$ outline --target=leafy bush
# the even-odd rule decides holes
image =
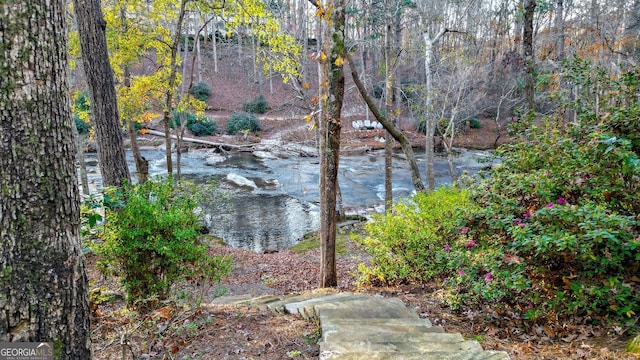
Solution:
[[[211,87],[207,84],[203,82],[198,82],[194,84],[193,85],[189,91],[189,93],[195,97],[197,99],[201,101],[205,101],[208,100],[212,93],[212,91]]]
[[[242,108],[244,112],[251,113],[263,114],[267,111],[268,107],[266,100],[262,95],[260,95],[244,102]]]
[[[89,94],[85,91],[78,91],[73,94],[72,105],[72,110],[74,122],[79,134],[83,134],[88,133],[91,127],[90,120],[91,109],[90,104]]]
[[[455,232],[455,219],[459,213],[459,209],[473,207],[467,192],[453,187],[443,187],[429,194],[417,193],[410,201],[400,203],[396,205],[394,214],[375,216],[373,222],[368,223],[365,228],[370,234],[362,243],[373,256],[371,269],[361,267],[362,276],[361,281],[369,283],[393,283],[414,280],[427,280],[443,272],[441,265],[433,260],[447,245]]]
[[[84,134],[88,133],[91,126],[90,123],[86,122],[83,120],[78,116],[74,114],[73,117],[76,128],[79,134]]]
[[[229,117],[227,127],[228,134],[233,135],[243,131],[256,132],[260,131],[260,125],[259,121],[255,115],[247,113],[240,112],[236,112]]]
[[[213,135],[217,133],[217,123],[213,120],[207,117],[198,117],[198,119],[194,122],[186,124],[187,126],[192,133],[196,136],[206,136]]]
[[[638,143],[640,74],[636,71],[613,78],[583,62],[577,60],[567,68],[569,76],[579,87],[578,101],[559,100],[575,112],[576,122],[566,124],[562,110],[556,116],[543,119],[522,119],[518,124],[520,142],[503,146],[496,153],[503,163],[473,179],[462,179],[459,184],[469,189],[465,198],[455,198],[449,189],[427,195],[441,198],[444,203],[440,208],[428,205],[436,200],[424,201],[418,195],[412,204],[398,207],[397,215],[377,220],[369,229],[371,236],[364,242],[374,258],[372,269],[362,268],[365,280],[371,282],[394,282],[410,280],[435,280],[443,283],[445,300],[455,307],[481,307],[487,304],[536,322],[572,315],[587,316],[594,321],[632,318],[640,312],[640,290],[637,285],[640,266],[640,147]],[[456,199],[455,207],[447,201],[452,198]]]
[[[171,128],[181,126],[182,120],[186,118],[186,127],[196,136],[206,136],[213,135],[217,133],[217,123],[213,120],[205,116],[196,116],[195,114],[188,112],[174,112],[173,118],[171,120],[170,124]]]
[[[480,129],[482,125],[478,118],[474,117],[469,120],[469,127],[472,129]]]
[[[112,206],[106,208],[106,223],[102,237],[104,242],[99,245],[97,251],[104,257],[103,268],[114,268],[121,277],[130,304],[137,306],[149,306],[154,299],[161,300],[168,298],[172,284],[188,278],[218,281],[230,271],[231,265],[230,259],[226,257],[210,257],[207,253],[208,247],[199,240],[198,230],[201,226],[196,210],[197,205],[195,185],[181,182],[175,184],[170,177],[167,181],[148,181],[143,184],[125,184],[122,189],[105,196],[105,200],[109,199]]]

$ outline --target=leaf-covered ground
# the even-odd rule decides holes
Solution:
[[[235,305],[217,305],[208,303],[222,287],[227,291],[226,295],[250,294],[256,297],[267,294],[282,295],[317,288],[319,249],[313,249],[301,254],[288,250],[267,254],[261,254],[214,244],[210,252],[217,255],[228,254],[234,257],[234,271],[218,288],[212,288],[203,304],[198,307],[188,298],[194,289],[193,284],[182,284],[176,290],[176,300],[159,305],[160,309],[144,316],[127,310],[117,294],[120,290],[115,280],[105,278],[95,270],[95,256],[89,256],[90,274],[94,288],[104,286],[104,298],[114,299],[95,307],[92,321],[94,359],[318,359],[317,335],[318,325],[295,316],[275,313],[260,308]],[[630,335],[610,326],[594,326],[582,324],[583,319],[526,328],[520,320],[508,314],[499,314],[490,308],[479,311],[453,311],[440,301],[438,289],[431,285],[410,285],[380,288],[360,288],[355,285],[357,263],[367,261],[367,256],[351,241],[344,240],[337,264],[340,289],[400,298],[420,314],[450,332],[461,332],[465,337],[477,339],[485,349],[505,350],[515,359],[632,359],[637,358],[622,351]]]

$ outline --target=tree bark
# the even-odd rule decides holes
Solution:
[[[385,3],[385,91],[385,116],[393,120],[394,102],[394,91],[395,71],[392,56],[394,56],[394,52],[392,44],[392,11],[390,1],[386,0]],[[385,178],[384,182],[385,188],[385,212],[388,214],[392,212],[393,206],[393,188],[392,179],[393,173],[392,169],[393,165],[393,158],[392,136],[385,129]]]
[[[91,359],[89,312],[87,293],[88,283],[81,249],[78,186],[75,163],[76,148],[73,135],[67,72],[66,15],[65,1],[16,0],[0,3],[0,76],[2,83],[0,96],[0,341],[25,342],[52,342],[58,359]]]
[[[533,38],[533,21],[536,4],[536,0],[526,0],[524,19],[523,42],[523,52],[526,69],[525,97],[527,102],[528,112],[535,112],[535,78]]]
[[[337,287],[337,278],[335,248],[336,234],[336,201],[338,182],[338,171],[340,147],[341,113],[344,95],[344,76],[342,63],[337,59],[343,57],[344,50],[345,4],[344,0],[324,0],[321,7],[330,13],[323,16],[322,21],[324,33],[322,47],[322,51],[327,57],[319,62],[321,115],[320,126],[320,207],[321,258],[320,281],[320,287]]]
[[[117,105],[114,77],[109,60],[105,31],[106,23],[103,18],[100,0],[74,0],[74,9],[75,9],[81,48],[83,66],[90,92],[92,113],[100,168],[104,186],[121,186],[124,179],[131,180],[126,159]]]
[[[426,139],[425,143],[426,163],[426,175],[429,190],[435,190],[434,156],[434,142],[436,123],[435,119],[431,114],[431,108],[432,76],[431,63],[433,60],[433,45],[449,30],[443,27],[442,27],[435,36],[431,39],[428,27],[423,34],[423,38],[425,46],[425,65],[426,87],[425,110],[425,125]]]
[[[348,53],[345,53],[345,57],[347,58],[351,72],[352,77],[359,92],[367,104],[368,107],[374,115],[379,123],[381,123],[385,129],[400,145],[402,150],[406,157],[409,165],[412,182],[416,191],[420,192],[426,190],[420,177],[419,170],[413,150],[409,141],[404,134],[389,121],[385,117],[379,110],[369,95],[358,75],[354,62]]]

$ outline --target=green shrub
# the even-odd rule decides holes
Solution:
[[[361,281],[369,283],[394,283],[415,280],[427,280],[444,272],[442,264],[432,261],[450,243],[450,238],[456,234],[455,228],[456,220],[460,210],[473,206],[467,192],[453,187],[443,187],[429,194],[419,193],[409,201],[396,204],[394,214],[375,216],[373,221],[367,224],[365,228],[370,235],[362,242],[366,249],[373,257],[371,269],[361,267],[362,276]]]
[[[571,78],[582,85],[585,94],[579,94],[579,101],[571,102],[577,121],[566,125],[561,111],[557,116],[531,122],[524,119],[520,125],[525,130],[521,134],[525,141],[501,147],[497,152],[503,163],[496,167],[479,182],[471,185],[473,196],[482,209],[473,215],[473,234],[480,239],[491,239],[502,246],[505,252],[517,257],[520,264],[527,267],[527,276],[534,291],[522,298],[506,297],[503,302],[515,309],[529,306],[526,317],[531,320],[543,320],[540,315],[553,313],[588,316],[595,319],[632,317],[640,311],[640,289],[631,285],[640,265],[640,201],[639,192],[640,164],[638,149],[635,145],[640,108],[636,95],[639,89],[638,73],[625,74],[615,81],[582,61],[576,61],[567,68]],[[596,85],[602,92],[597,100],[594,95]]]
[[[242,108],[244,112],[251,113],[263,114],[267,111],[268,107],[266,100],[262,95],[260,95],[244,102]]]
[[[229,257],[210,257],[207,253],[208,247],[199,240],[198,230],[201,226],[196,210],[197,205],[195,186],[185,182],[175,183],[171,178],[165,181],[148,181],[143,184],[125,184],[122,189],[105,196],[105,201],[112,205],[106,208],[106,224],[102,234],[103,242],[96,249],[104,259],[101,263],[104,269],[114,269],[121,278],[130,304],[145,309],[153,304],[152,300],[163,300],[168,298],[173,284],[188,278],[194,278],[203,281],[218,281],[230,271],[231,263]]]
[[[217,123],[213,120],[207,117],[198,117],[196,121],[191,123],[188,123],[187,126],[192,133],[196,136],[206,136],[213,135],[217,133]]]
[[[479,129],[483,126],[482,125],[478,118],[474,117],[469,120],[469,127],[472,129]]]
[[[78,91],[73,94],[72,105],[72,110],[74,122],[79,134],[84,134],[88,133],[91,127],[90,120],[91,109],[90,104],[89,94],[85,91]]]
[[[83,120],[78,116],[74,114],[73,118],[77,130],[79,134],[84,134],[88,133],[91,126],[90,123],[86,122]]]
[[[208,100],[212,93],[212,91],[211,87],[207,84],[203,82],[198,82],[194,84],[193,84],[189,92],[192,95],[197,99],[201,101],[205,101]]]
[[[173,128],[181,126],[182,120],[186,118],[186,127],[196,136],[205,136],[214,135],[217,131],[217,123],[213,120],[203,115],[197,116],[195,114],[188,112],[174,112],[173,116],[170,123],[170,127]]]
[[[228,120],[227,128],[228,134],[233,135],[243,131],[256,132],[260,131],[260,125],[259,121],[255,115],[241,112],[238,112],[231,115]]]
[[[434,280],[441,281],[445,300],[454,307],[482,307],[489,305],[517,315],[529,321],[542,322],[568,316],[586,316],[594,321],[615,320],[627,321],[640,313],[640,288],[636,286],[640,260],[640,152],[639,135],[640,104],[637,95],[640,90],[640,74],[636,71],[614,78],[584,62],[576,60],[567,67],[568,77],[579,86],[578,102],[560,97],[559,101],[575,111],[575,122],[566,124],[562,110],[557,115],[542,119],[523,118],[517,124],[521,141],[501,147],[496,152],[502,163],[474,178],[460,181],[468,190],[464,199],[455,197],[451,190],[440,190],[428,195],[417,195],[413,203],[397,207],[397,214],[375,220],[369,230],[371,235],[364,243],[373,256],[372,268],[361,267],[364,280],[372,283]],[[430,195],[445,202],[438,206],[428,205],[435,202]]]

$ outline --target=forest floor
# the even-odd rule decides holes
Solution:
[[[179,284],[172,300],[158,305],[158,310],[145,314],[127,309],[123,300],[122,289],[115,278],[103,276],[97,268],[97,255],[87,255],[92,292],[93,359],[318,359],[318,325],[292,315],[286,315],[243,305],[216,305],[209,303],[222,289],[226,295],[284,295],[317,288],[318,282],[319,248],[311,246],[305,253],[288,250],[264,254],[229,247],[212,241],[210,255],[232,255],[234,266],[233,272],[218,285],[208,289],[189,283]],[[348,234],[364,234],[361,223],[339,229],[339,240],[337,266],[340,290],[398,297],[435,325],[444,327],[447,332],[458,332],[467,338],[479,340],[484,349],[506,350],[514,359],[636,359],[623,351],[631,335],[610,324],[588,325],[586,319],[573,319],[564,323],[551,323],[543,325],[526,325],[519,319],[497,313],[490,307],[480,310],[453,310],[442,303],[438,284],[414,284],[386,287],[363,287],[357,285],[357,265],[368,262],[368,256]],[[313,142],[313,132],[307,130],[302,121],[294,126],[285,121],[264,119],[261,138],[278,138],[285,142]],[[458,146],[483,149],[492,148],[496,135],[495,122],[483,118],[481,129],[469,129],[460,136]],[[377,131],[361,131],[346,127],[343,131],[343,151],[363,151],[384,146],[375,138],[381,136]],[[211,137],[211,141],[236,142],[261,140],[225,136]],[[424,137],[409,131],[409,137],[417,147],[424,143]],[[197,300],[197,293],[205,294],[203,302]],[[500,141],[509,140],[503,136]]]
[[[222,283],[209,289],[203,302],[199,303],[193,298],[200,287],[187,283],[178,285],[172,300],[158,305],[158,310],[145,314],[127,309],[122,299],[122,289],[113,278],[105,278],[96,268],[96,255],[88,255],[89,273],[93,289],[102,287],[103,292],[95,292],[93,297],[103,300],[101,304],[92,306],[93,359],[317,359],[320,352],[317,343],[319,336],[318,325],[296,316],[277,313],[256,306],[236,305],[217,305],[209,303],[223,289],[226,295],[249,294],[253,297],[289,294],[316,288],[318,283],[319,248],[315,248],[302,252],[285,250],[274,253],[262,254],[212,243],[210,255],[232,255],[234,266],[232,272]],[[580,319],[565,323],[550,323],[543,326],[525,327],[521,320],[497,313],[488,307],[480,311],[453,311],[441,301],[437,284],[419,284],[385,287],[357,287],[357,264],[367,262],[367,256],[356,242],[349,240],[351,232],[362,234],[361,224],[355,228],[341,228],[339,232],[337,266],[339,277],[339,290],[372,294],[399,298],[435,325],[444,327],[447,332],[459,332],[466,338],[478,340],[485,349],[506,350],[513,359],[638,359],[622,351],[631,334],[619,333],[615,326],[605,324],[598,326],[582,324]]]

